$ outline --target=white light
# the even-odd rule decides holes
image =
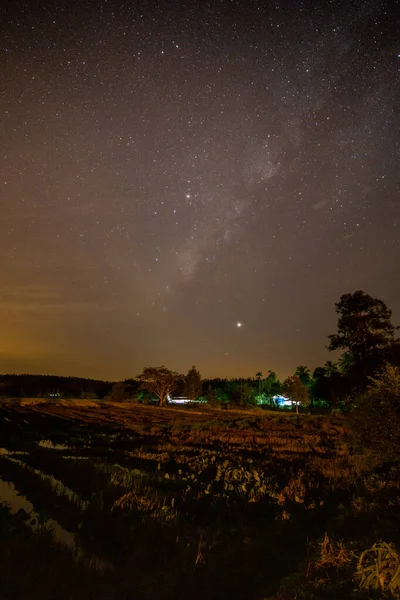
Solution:
[[[173,398],[169,395],[167,395],[167,399],[168,403],[175,404],[187,404],[199,402],[198,400],[192,400],[188,398],[184,397],[181,397]]]
[[[236,325],[239,329],[240,328],[242,327],[242,323],[241,322],[237,322]]]

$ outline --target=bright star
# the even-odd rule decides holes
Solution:
[[[237,327],[240,328],[242,327],[242,322],[239,322],[239,320],[236,324]]]

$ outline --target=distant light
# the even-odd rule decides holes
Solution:
[[[173,398],[169,395],[167,395],[167,399],[168,403],[173,404],[185,404],[198,403],[202,402],[200,400],[196,400],[190,399],[186,397],[179,397]]]
[[[240,328],[242,327],[242,322],[239,322],[239,320],[236,324],[237,327]]]

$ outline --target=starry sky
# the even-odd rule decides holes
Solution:
[[[195,363],[204,376],[254,376],[257,371],[275,370],[283,378],[301,364],[314,368],[335,357],[326,350],[327,336],[336,331],[335,305],[341,294],[361,289],[384,300],[393,311],[393,323],[400,324],[400,204],[399,131],[400,2],[383,0],[312,2],[303,1],[213,0],[156,2],[99,0],[4,3],[0,23],[0,277],[0,372],[60,374],[118,380],[137,375],[143,367],[162,364],[184,373]]]

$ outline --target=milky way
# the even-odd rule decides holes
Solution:
[[[0,371],[53,373],[120,379],[134,375],[146,365],[162,364],[183,372],[195,363],[205,376],[241,376],[274,369],[283,377],[303,363],[313,368],[327,360],[327,336],[336,330],[335,304],[341,294],[361,289],[386,301],[400,323],[399,242],[399,128],[400,6],[398,2],[142,2],[49,2],[34,8],[22,2],[5,10],[1,25],[2,85],[0,91],[1,137],[0,245],[1,293]]]

